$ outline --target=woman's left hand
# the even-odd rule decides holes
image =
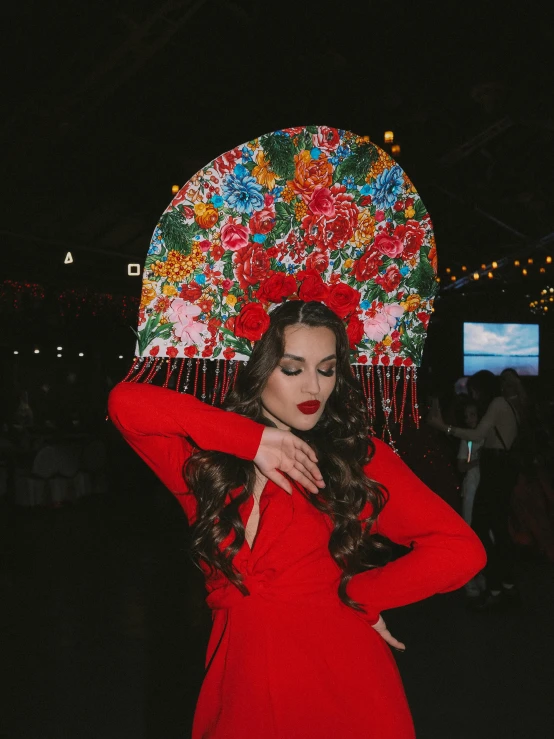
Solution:
[[[401,642],[394,637],[392,635],[388,629],[384,620],[380,614],[378,622],[371,627],[391,646],[398,651],[404,652],[406,650],[406,646]]]

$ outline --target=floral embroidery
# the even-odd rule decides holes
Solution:
[[[174,198],[155,229],[145,263],[138,332],[138,352],[140,356],[249,358],[253,343],[261,338],[269,323],[268,312],[285,299],[321,300],[345,321],[354,363],[410,366],[419,364],[436,289],[436,251],[430,217],[412,184],[399,165],[365,137],[328,127],[306,126],[269,133],[220,156],[191,178]]]

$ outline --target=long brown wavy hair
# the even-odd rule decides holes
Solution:
[[[386,546],[381,537],[370,534],[370,528],[387,501],[386,488],[365,476],[363,468],[374,454],[374,445],[368,437],[368,422],[361,386],[352,372],[349,356],[349,343],[343,323],[330,309],[318,302],[288,301],[272,311],[268,330],[255,345],[250,359],[240,371],[235,388],[226,401],[225,408],[268,426],[274,425],[263,413],[261,396],[269,377],[285,352],[285,328],[294,325],[329,328],[336,337],[336,384],[327,401],[323,415],[313,429],[307,432],[292,431],[312,446],[319,460],[319,467],[326,485],[317,495],[310,494],[305,496],[316,508],[329,515],[334,525],[329,542],[329,552],[342,571],[338,592],[341,601],[357,610],[364,610],[345,593],[348,583],[354,575],[376,565],[376,560],[381,559]],[[197,499],[197,517],[192,534],[192,553],[214,570],[221,571],[245,596],[248,591],[232,562],[245,540],[245,529],[239,514],[239,507],[252,495],[256,479],[254,463],[220,452],[198,450],[187,462],[184,472],[187,485]],[[230,502],[226,502],[229,492],[241,486],[244,490]],[[371,503],[371,515],[363,519],[359,518],[367,503]],[[231,543],[223,549],[221,544],[232,533]]]

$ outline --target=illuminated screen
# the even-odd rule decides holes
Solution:
[[[513,368],[521,375],[536,376],[539,372],[539,324],[489,323],[465,323],[464,325],[464,375],[469,376],[480,370],[488,370],[497,375],[507,368]]]

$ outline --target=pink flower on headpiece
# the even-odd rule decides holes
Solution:
[[[364,321],[364,330],[367,337],[374,341],[381,341],[384,337],[390,333],[391,329],[395,326],[397,318],[400,318],[404,312],[404,308],[398,304],[386,304],[375,316],[368,318]]]
[[[383,231],[380,231],[375,238],[373,248],[386,255],[393,258],[399,257],[404,248],[404,243],[397,235],[390,235]]]
[[[308,205],[309,209],[316,215],[322,215],[328,218],[334,218],[335,214],[335,198],[329,189],[325,187],[316,187],[313,193],[310,201]]]
[[[328,151],[337,148],[340,142],[338,131],[333,128],[323,126],[318,129],[318,133],[314,135],[313,140],[314,146],[325,151]]]
[[[247,228],[230,220],[230,221],[221,228],[221,236],[222,246],[227,250],[236,251],[244,247],[248,244],[249,233]]]
[[[201,309],[196,305],[192,305],[188,302],[180,298],[176,298],[171,303],[168,314],[169,320],[175,324],[173,330],[177,338],[190,344],[199,344],[202,342],[203,326],[193,319],[201,314]]]

